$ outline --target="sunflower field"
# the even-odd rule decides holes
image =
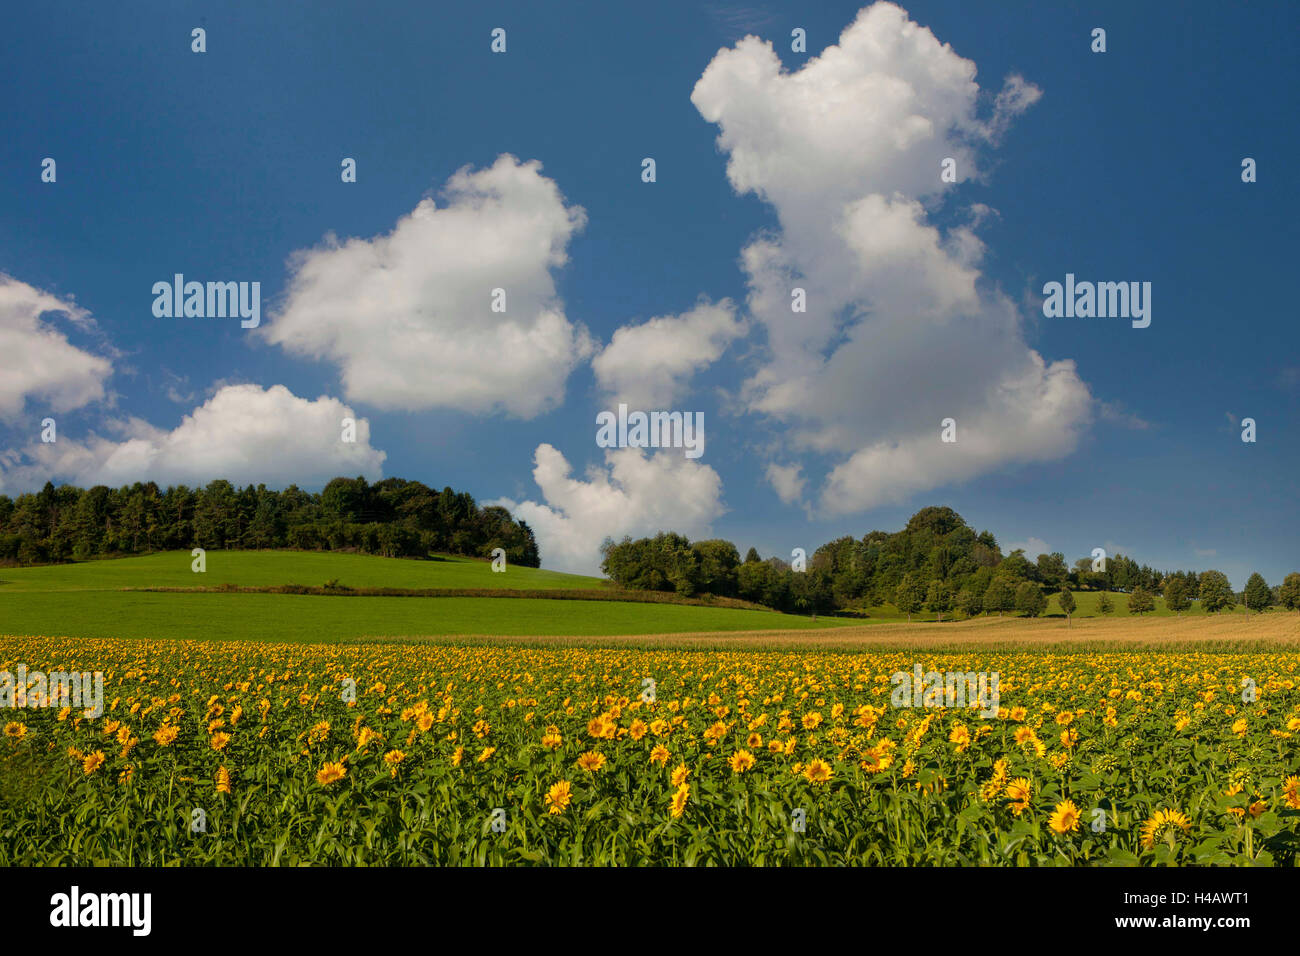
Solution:
[[[0,671],[99,671],[104,675],[104,713],[97,718],[60,705],[0,710],[0,865],[1162,865],[1167,864],[1296,865],[1300,851],[1300,656],[1293,653],[1106,652],[862,652],[599,649],[426,643],[297,644],[0,638]],[[997,673],[1000,697],[995,717],[973,707],[899,707],[891,699],[891,674],[924,669]]]

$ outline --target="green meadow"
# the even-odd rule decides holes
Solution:
[[[890,605],[865,608],[866,618],[809,617],[756,609],[637,603],[614,600],[556,600],[537,597],[450,596],[427,597],[152,591],[138,589],[302,586],[318,588],[331,581],[350,588],[439,588],[547,592],[606,590],[611,586],[600,578],[522,567],[494,573],[489,562],[458,557],[424,561],[332,552],[256,551],[208,551],[205,573],[194,573],[189,551],[175,551],[144,556],[37,567],[0,569],[0,633],[76,637],[143,637],[285,641],[351,640],[356,638],[467,635],[591,636],[834,628],[847,625],[906,621],[906,616]],[[1076,618],[1098,617],[1099,592],[1076,592]],[[1115,618],[1129,617],[1128,595],[1111,592]],[[1062,616],[1055,594],[1051,597],[1045,616]],[[1146,616],[1173,616],[1158,597],[1155,611]],[[916,623],[936,620],[932,611],[912,615]],[[944,620],[961,621],[960,613],[949,613]],[[1198,604],[1183,614],[1201,616]]]
[[[760,610],[596,600],[495,597],[396,597],[205,592],[191,593],[128,590],[138,588],[261,587],[291,584],[319,587],[332,579],[347,587],[522,589],[556,591],[605,588],[601,579],[521,567],[494,574],[488,562],[454,558],[424,561],[317,552],[208,552],[206,573],[193,573],[189,551],[46,567],[0,569],[0,634],[88,637],[214,638],[277,641],[312,641],[432,635],[561,635],[586,636],[827,628],[854,622],[848,619],[809,618]]]
[[[353,588],[410,588],[579,589],[599,588],[606,585],[598,578],[525,567],[509,567],[501,573],[492,572],[489,561],[450,556],[436,560],[415,560],[333,552],[295,551],[212,551],[206,552],[206,572],[194,573],[190,551],[172,551],[142,556],[23,568],[0,568],[0,594],[15,591],[60,591],[160,587],[196,588],[229,585],[252,587],[286,585],[322,586],[331,579]]]

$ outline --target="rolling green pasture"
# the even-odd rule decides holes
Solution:
[[[867,618],[810,618],[762,610],[606,601],[495,597],[395,597],[233,593],[170,593],[127,590],[135,588],[256,587],[299,585],[319,587],[332,580],[351,588],[443,588],[551,591],[604,589],[609,586],[600,578],[516,566],[495,574],[488,562],[457,557],[425,561],[325,552],[259,551],[208,551],[205,574],[192,572],[190,551],[175,551],[146,556],[39,567],[0,569],[0,633],[80,637],[240,638],[271,641],[344,640],[365,637],[440,635],[546,635],[590,636],[833,628],[851,624],[900,622],[907,618],[891,604],[866,609]],[[1098,617],[1099,592],[1076,592],[1076,618]],[[1111,593],[1116,618],[1129,618],[1128,595]],[[1056,595],[1051,596],[1045,616],[1062,616]],[[1173,616],[1159,597],[1151,616]],[[935,620],[936,614],[922,611],[911,618],[916,623]],[[1198,604],[1183,614],[1204,616]],[[945,620],[961,621],[962,614],[945,613]]]
[[[604,585],[599,578],[524,567],[509,566],[504,572],[493,573],[489,562],[458,557],[427,561],[330,552],[260,551],[207,551],[205,573],[194,573],[190,551],[173,551],[144,556],[37,567],[0,569],[0,595],[15,591],[57,591],[160,587],[190,587],[303,585],[320,587],[332,578],[349,587],[551,589],[598,588]]]
[[[562,635],[585,636],[830,627],[851,620],[819,618],[815,624],[808,618],[765,611],[662,604],[522,598],[480,598],[345,597],[244,593],[77,592],[0,592],[0,634],[92,638],[146,637],[208,639],[214,638],[288,642],[344,640],[366,636],[471,635]]]
[[[456,558],[439,561],[418,561],[333,553],[209,551],[205,574],[193,573],[189,551],[58,566],[0,570],[0,633],[88,638],[141,637],[291,641],[347,640],[362,637],[441,635],[559,635],[588,636],[713,631],[721,632],[831,627],[852,621],[808,618],[761,610],[584,600],[552,600],[539,598],[326,596],[253,593],[189,593],[132,591],[127,588],[303,585],[320,586],[332,579],[352,588],[482,588],[551,590],[603,588],[602,579],[520,567],[494,574],[487,562]]]

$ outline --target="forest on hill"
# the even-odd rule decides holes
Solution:
[[[12,498],[0,494],[0,564],[27,565],[197,547],[208,549],[256,549],[347,550],[391,557],[424,557],[434,552],[487,558],[499,546],[511,564],[538,568],[541,559],[532,529],[499,506],[480,507],[471,495],[447,487],[439,492],[417,481],[389,477],[371,485],[365,478],[338,478],[329,481],[319,493],[309,493],[292,485],[279,492],[261,485],[238,488],[225,480],[214,480],[200,489],[177,485],[162,489],[152,481],[114,489],[101,485],[86,489],[48,482],[41,491]]]
[[[1300,606],[1300,573],[1289,574],[1279,586],[1270,588],[1259,574],[1252,575],[1243,594],[1235,594],[1222,571],[1159,571],[1123,555],[1110,556],[1095,567],[1091,555],[1068,564],[1063,553],[1041,554],[1032,559],[1019,549],[1004,555],[991,531],[976,532],[950,507],[925,507],[899,532],[872,531],[860,538],[844,536],[818,547],[801,570],[778,557],[763,559],[752,547],[742,561],[735,545],[719,538],[694,542],[679,534],[664,531],[653,537],[604,541],[602,571],[622,587],[737,597],[785,611],[819,612],[893,604],[909,615],[923,608],[943,614],[957,609],[967,615],[1016,611],[1035,616],[1044,612],[1049,594],[1067,589],[1127,592],[1130,610],[1137,614],[1154,608],[1154,595],[1163,595],[1170,610],[1186,609],[1195,600],[1208,612],[1244,601],[1250,609]]]

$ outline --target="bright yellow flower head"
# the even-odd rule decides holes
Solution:
[[[546,794],[545,801],[549,814],[560,814],[569,806],[571,799],[571,786],[568,780],[560,780],[549,788]]]
[[[676,818],[682,816],[688,800],[690,791],[690,785],[686,783],[682,783],[677,789],[673,795],[670,807],[671,817]]]
[[[1079,826],[1080,813],[1076,805],[1071,800],[1067,799],[1057,804],[1048,821],[1050,829],[1055,833],[1062,834],[1077,831]]]
[[[739,774],[749,770],[754,766],[755,762],[753,755],[747,750],[740,749],[728,759],[728,763],[733,773]]]
[[[804,775],[807,780],[812,783],[819,784],[828,782],[832,776],[832,768],[828,763],[818,758],[811,761],[804,770]]]
[[[317,783],[323,786],[328,786],[344,778],[347,774],[346,768],[342,762],[327,762],[323,766],[316,774]]]
[[[1014,815],[1018,816],[1028,808],[1031,795],[1031,786],[1030,781],[1024,778],[1015,778],[1008,783],[1005,790],[1005,795],[1010,802],[1009,806]]]
[[[607,759],[603,753],[589,751],[582,754],[577,761],[577,765],[582,769],[590,773],[595,773],[605,766]]]
[[[1153,847],[1155,842],[1163,837],[1173,842],[1176,838],[1179,832],[1184,832],[1190,829],[1190,821],[1181,811],[1170,808],[1159,810],[1142,825],[1142,838],[1143,846],[1149,849]]]

